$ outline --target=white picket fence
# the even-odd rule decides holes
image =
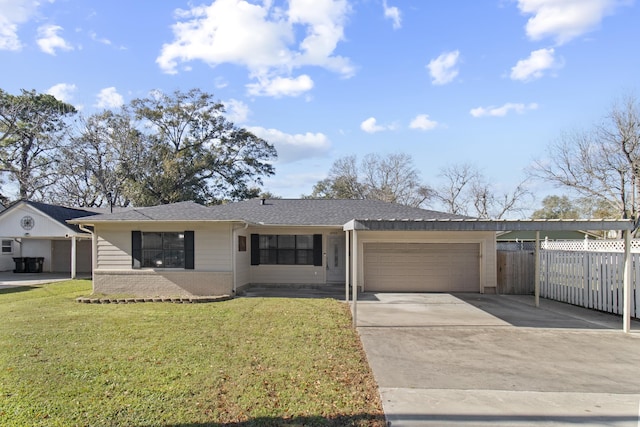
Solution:
[[[540,296],[542,297],[615,314],[623,314],[623,288],[624,256],[623,252],[595,252],[588,250],[548,250],[542,249],[540,253]],[[631,287],[632,297],[631,317],[640,318],[640,253],[632,253],[632,283]]]

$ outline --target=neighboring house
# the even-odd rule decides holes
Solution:
[[[73,219],[68,222],[93,230],[94,269],[93,276],[94,293],[147,296],[202,295],[234,295],[250,285],[306,284],[315,285],[355,283],[364,291],[471,292],[496,292],[496,255],[495,230],[475,231],[472,224],[459,229],[463,217],[372,200],[315,200],[255,199],[218,206],[206,207],[191,202],[132,209],[127,211]],[[440,224],[454,226],[455,232],[437,228]]]
[[[42,271],[49,272],[69,273],[74,278],[77,272],[90,273],[92,264],[91,255],[91,234],[82,230],[76,225],[68,224],[67,220],[96,214],[92,211],[81,209],[75,209],[29,201],[18,201],[0,213],[0,238],[1,242],[0,271],[7,271],[14,270],[15,266],[14,258],[30,257],[43,259]]]

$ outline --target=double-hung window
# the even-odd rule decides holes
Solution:
[[[2,244],[1,246],[2,254],[11,254],[13,251],[12,244],[12,240],[8,239],[3,239],[1,243]]]

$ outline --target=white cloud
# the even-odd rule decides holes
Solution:
[[[370,117],[362,122],[360,126],[361,130],[368,133],[375,133],[391,129],[393,127],[389,126],[384,126],[377,124],[377,120],[373,117]]]
[[[112,108],[117,108],[123,105],[124,103],[123,97],[117,92],[115,87],[109,87],[101,90],[97,96],[97,103],[94,105],[99,108],[103,108],[107,109]]]
[[[605,16],[614,13],[615,9],[622,5],[632,3],[626,0],[518,0],[518,6],[521,12],[526,15],[533,15],[526,24],[526,32],[528,37],[533,40],[539,40],[549,37],[554,38],[557,44],[563,44],[592,30],[596,29]]]
[[[255,96],[271,96],[275,97],[288,96],[298,96],[308,91],[313,88],[314,84],[311,78],[308,75],[304,74],[295,78],[285,77],[276,77],[271,79],[265,76],[258,79],[258,82],[249,84],[246,85],[249,94]]]
[[[541,78],[546,70],[559,68],[563,65],[554,57],[555,53],[554,48],[548,48],[546,49],[541,49],[531,52],[529,58],[518,61],[514,67],[512,67],[510,76],[512,80],[528,81]]]
[[[346,77],[351,77],[355,71],[349,60],[340,56],[333,56],[333,52],[336,48],[338,43],[344,39],[344,27],[350,8],[348,0],[290,0],[288,14],[289,24],[306,26],[306,36],[299,44],[299,51],[294,53],[295,58],[294,63],[297,67],[311,65],[323,67]]]
[[[321,133],[288,134],[276,129],[268,129],[260,127],[248,127],[247,129],[254,134],[259,137],[274,145],[278,153],[278,163],[288,163],[307,158],[325,156],[329,151],[331,144],[327,136]]]
[[[489,107],[478,107],[470,110],[470,114],[474,117],[478,118],[490,116],[491,117],[501,117],[505,116],[512,111],[517,113],[522,114],[527,111],[532,110],[536,110],[539,106],[535,103],[526,104],[520,103],[507,103],[502,106],[498,107],[491,106]]]
[[[56,54],[56,49],[65,50],[72,50],[73,48],[69,43],[57,34],[64,29],[60,26],[47,24],[39,27],[38,30],[38,36],[37,43],[42,51],[49,54],[54,55]]]
[[[384,14],[385,18],[391,19],[393,23],[393,29],[397,29],[401,28],[401,14],[400,10],[396,7],[388,7],[386,0],[383,1]]]
[[[458,71],[457,67],[460,55],[458,50],[454,51],[446,52],[442,54],[435,59],[431,60],[427,66],[428,69],[432,78],[432,83],[435,85],[443,85],[451,82],[458,75]]]
[[[427,114],[419,114],[411,121],[410,126],[411,129],[426,130],[431,130],[437,127],[438,125],[437,121],[431,120]]]
[[[348,59],[334,54],[337,45],[344,37],[343,28],[350,9],[347,0],[289,0],[287,10],[272,5],[273,1],[265,1],[257,5],[246,0],[217,0],[206,6],[195,6],[188,10],[176,10],[177,22],[173,25],[174,41],[163,45],[161,52],[156,61],[164,72],[174,74],[178,72],[178,66],[192,61],[202,61],[213,67],[223,63],[231,63],[247,67],[250,77],[259,81],[248,88],[261,94],[277,96],[287,94],[299,95],[299,90],[309,90],[312,86],[298,78],[291,78],[291,70],[305,66],[318,66],[348,77],[354,74],[354,68]],[[275,78],[283,78],[279,83],[297,83],[297,89],[283,92],[269,90],[267,82],[278,82]]]
[[[228,119],[236,124],[246,122],[248,118],[250,111],[249,107],[243,102],[239,100],[233,99],[224,102],[226,113],[225,115]]]
[[[60,83],[55,85],[48,89],[47,89],[46,93],[52,95],[57,99],[67,103],[69,103],[73,97],[73,95],[77,89],[76,84]]]
[[[19,25],[28,21],[34,16],[37,9],[40,4],[40,0],[0,0],[0,50],[8,50],[17,51],[21,50],[22,46],[17,33]]]

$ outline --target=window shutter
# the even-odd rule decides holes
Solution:
[[[259,241],[259,234],[251,234],[251,242],[250,240],[251,248],[251,265],[259,265],[260,263]]]
[[[141,231],[132,231],[131,234],[132,242],[131,240],[132,254],[132,268],[137,269],[141,268],[142,260],[142,240]]]
[[[315,234],[313,237],[313,254],[314,266],[323,266],[322,238],[322,234]]]
[[[185,262],[185,269],[194,269],[195,265],[194,256],[195,251],[194,250],[194,231],[184,231],[184,240]]]

